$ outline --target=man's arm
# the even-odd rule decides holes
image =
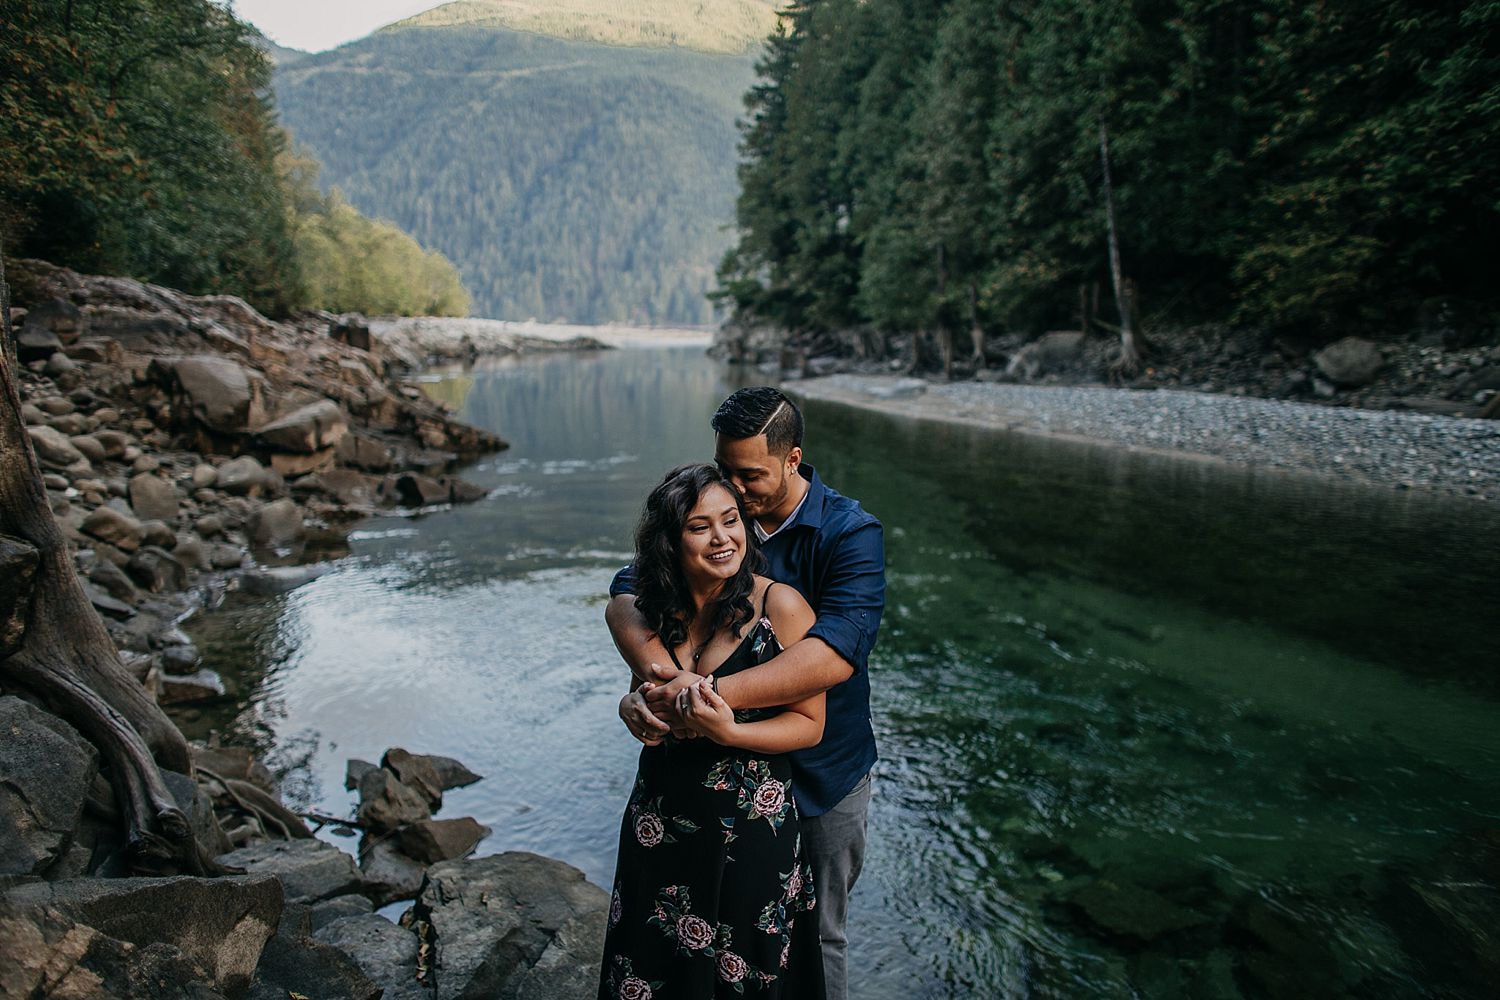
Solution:
[[[653,684],[676,675],[675,668],[659,666],[670,662],[670,656],[662,643],[647,625],[634,603],[634,596],[627,591],[614,594],[606,607],[605,620],[616,648],[632,671],[632,691],[621,700],[619,707],[620,718],[635,737],[647,745],[655,745],[672,729],[669,720],[675,717],[675,705],[671,700],[649,703],[646,698]],[[617,577],[612,591],[621,586],[622,573]]]
[[[807,636],[763,664],[726,676],[719,681],[720,696],[733,708],[745,709],[788,705],[827,690],[849,679],[867,658],[875,640],[883,610],[885,586],[882,525],[872,519],[841,537],[831,555],[822,594],[815,606],[817,618]],[[696,681],[696,674],[673,679],[659,673],[653,679],[666,681],[644,695],[652,710],[672,705],[674,697]]]

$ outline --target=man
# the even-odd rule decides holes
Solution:
[[[713,418],[716,462],[741,496],[768,563],[768,577],[794,586],[815,610],[818,620],[805,638],[766,663],[721,679],[719,694],[733,709],[781,706],[826,690],[827,710],[824,738],[817,747],[792,753],[794,786],[816,879],[827,996],[832,1000],[847,998],[847,903],[863,862],[870,788],[869,771],[877,758],[869,707],[868,657],[874,643],[885,600],[882,525],[855,502],[826,487],[812,466],[802,464],[802,415],[793,402],[773,387],[741,388],[722,403]],[[636,738],[651,746],[682,725],[676,696],[699,680],[697,674],[665,666],[671,659],[635,609],[628,568],[616,576],[605,616],[616,645],[638,679],[638,688],[621,702],[621,717]]]

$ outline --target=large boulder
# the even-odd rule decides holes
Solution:
[[[411,823],[430,817],[431,813],[427,800],[420,792],[405,785],[391,772],[382,767],[363,775],[359,785],[360,802],[357,812],[358,821],[368,830],[376,832],[391,832]]]
[[[1367,340],[1355,337],[1344,337],[1315,354],[1313,360],[1319,372],[1331,382],[1337,385],[1351,388],[1365,385],[1373,381],[1384,364],[1384,358],[1377,345]]]
[[[347,917],[334,921],[313,932],[314,940],[334,948],[352,959],[364,975],[384,990],[382,1000],[429,1000],[431,993],[417,978],[419,942],[415,934],[378,915],[368,914]]]
[[[522,851],[479,859],[445,862],[428,869],[428,880],[417,903],[415,917],[430,924],[438,943],[436,978],[438,1000],[474,997],[572,997],[589,995],[597,985],[609,895],[586,881],[581,871],[558,861]]]
[[[42,985],[68,980],[77,992],[50,991],[13,993],[6,989],[4,995],[109,996],[106,990],[86,991],[90,939],[105,937],[146,951],[175,952],[204,975],[209,986],[224,993],[241,994],[248,986],[262,949],[279,922],[283,901],[280,885],[274,878],[253,875],[207,879],[194,877],[86,879],[28,883],[11,888],[0,900],[0,937],[28,939],[39,946],[48,941],[46,926],[62,918],[76,925],[51,942],[47,953],[54,961],[20,974],[17,966],[31,967],[38,956],[8,947],[12,942],[0,940],[0,950],[16,963],[0,973]],[[152,992],[119,994],[145,997]]]
[[[419,821],[401,829],[399,838],[402,852],[417,861],[432,864],[466,856],[493,831],[470,817],[461,817],[452,819],[432,819]]]
[[[384,472],[392,468],[393,460],[390,449],[371,436],[355,431],[343,436],[336,446],[336,455],[341,464],[370,472]]]
[[[321,400],[296,410],[259,428],[255,434],[268,447],[278,450],[297,453],[312,453],[335,446],[348,430],[347,421],[339,405],[329,400]]]
[[[416,899],[424,882],[426,866],[401,852],[388,834],[365,838],[361,843],[359,864],[365,884],[363,891],[379,907],[396,901]]]
[[[81,817],[89,787],[97,771],[97,751],[63,721],[15,697],[0,697],[0,820],[0,875],[41,875],[66,851]]]
[[[154,363],[166,366],[186,397],[191,414],[199,423],[216,432],[233,434],[244,433],[258,417],[261,407],[259,384],[243,366],[230,359],[213,355],[201,355]]]
[[[266,468],[252,456],[242,456],[226,463],[218,469],[215,486],[219,489],[231,494],[243,496],[258,496],[270,483]]]
[[[1083,332],[1071,331],[1054,331],[1044,334],[1035,341],[1024,346],[1013,355],[1006,369],[1006,376],[1026,380],[1034,379],[1042,375],[1063,370],[1077,364],[1082,360],[1085,338]]]
[[[248,1000],[287,1000],[293,996],[319,1000],[377,1000],[383,995],[380,986],[364,973],[352,957],[335,947],[312,938],[310,915],[305,907],[289,903],[276,934],[267,943],[255,972],[255,981]]]
[[[130,504],[137,517],[148,520],[157,520],[169,523],[173,522],[178,514],[181,498],[175,485],[159,476],[149,473],[142,473],[131,478],[129,485]]]
[[[286,899],[296,902],[314,902],[360,890],[362,883],[353,858],[333,845],[314,839],[287,840],[248,846],[224,855],[218,859],[223,864],[244,869],[255,874],[270,874],[277,877],[284,889]]]
[[[272,502],[256,509],[249,516],[246,527],[247,534],[254,545],[276,548],[292,545],[303,537],[305,530],[302,511],[294,501],[284,498]]]

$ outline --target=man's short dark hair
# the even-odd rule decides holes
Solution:
[[[779,390],[768,386],[756,386],[739,389],[722,402],[712,418],[712,427],[719,435],[736,440],[751,438],[765,434],[770,453],[784,456],[794,447],[800,447],[803,433],[803,417],[798,407]]]

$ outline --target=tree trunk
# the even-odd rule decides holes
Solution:
[[[972,359],[977,369],[984,369],[986,365],[985,348],[985,334],[979,322],[977,312],[977,286],[971,281],[968,286],[968,304],[972,353]]]
[[[76,576],[65,538],[51,512],[40,467],[23,424],[3,260],[0,256],[0,325],[7,347],[0,355],[0,533],[18,538],[38,550],[38,561],[29,619],[18,650],[0,662],[0,685],[24,689],[42,698],[56,713],[70,722],[101,751],[128,824],[127,843],[136,864],[154,871],[175,866],[202,872],[189,825],[164,784],[157,765],[191,775],[193,767],[185,739],[138,682],[122,668],[115,646]]]
[[[1108,245],[1112,279],[1117,308],[1120,316],[1120,356],[1115,364],[1117,369],[1124,373],[1133,373],[1139,368],[1141,360],[1141,346],[1135,333],[1131,307],[1122,272],[1111,176],[1108,139],[1106,127],[1101,119],[1099,130],[1101,159],[1107,218]]]

